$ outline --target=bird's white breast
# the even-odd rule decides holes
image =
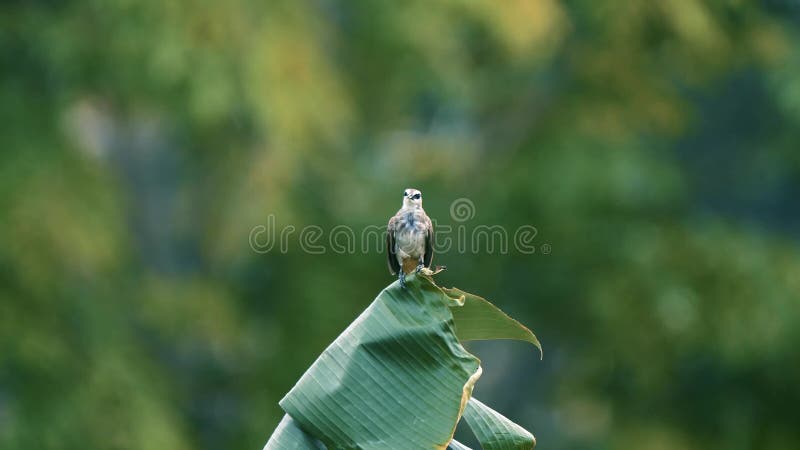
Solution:
[[[396,227],[395,238],[397,245],[397,253],[398,259],[405,258],[419,258],[424,254],[425,250],[427,227],[427,222],[425,212],[420,207],[415,209],[401,210],[398,215],[398,219]]]

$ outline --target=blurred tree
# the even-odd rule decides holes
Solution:
[[[306,255],[293,234],[288,253],[257,254],[248,247],[249,231],[275,213],[278,226],[380,225],[396,209],[402,187],[423,188],[429,214],[447,224],[450,201],[463,196],[474,200],[478,215],[468,224],[535,225],[553,254],[459,255],[454,250],[436,258],[450,267],[441,282],[484,293],[537,329],[547,351],[544,363],[514,359],[516,349],[478,348],[488,372],[501,374],[478,385],[478,394],[537,435],[548,448],[732,448],[795,449],[800,443],[793,417],[800,367],[792,345],[798,341],[800,256],[797,252],[800,120],[800,9],[794,2],[682,1],[465,1],[384,3],[363,1],[183,2],[85,0],[5,3],[0,14],[0,131],[5,149],[0,159],[0,448],[258,448],[281,417],[277,401],[315,357],[390,279],[378,253]],[[335,306],[312,295],[322,287],[338,293]],[[343,274],[359,270],[370,283],[354,287]]]

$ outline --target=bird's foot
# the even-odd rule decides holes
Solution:
[[[429,277],[434,275],[438,273],[439,272],[428,267],[423,267],[420,271],[420,273]]]
[[[415,272],[417,275],[424,267],[424,265],[422,264],[420,264],[416,267]]]
[[[398,277],[399,283],[402,289],[406,287],[405,282],[405,274],[403,270],[401,269],[399,272]]]

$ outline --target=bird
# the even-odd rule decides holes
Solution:
[[[405,287],[405,276],[413,271],[417,273],[424,268],[429,268],[433,257],[434,235],[432,222],[422,207],[422,194],[418,189],[409,188],[404,190],[403,195],[402,206],[394,216],[389,219],[386,236],[388,266],[391,273],[397,275],[401,287]]]

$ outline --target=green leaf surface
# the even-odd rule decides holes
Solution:
[[[498,414],[491,416],[489,407],[468,406],[474,384],[481,375],[480,361],[462,347],[461,340],[501,338],[522,339],[540,346],[531,332],[483,299],[456,289],[441,289],[427,275],[409,275],[404,289],[396,282],[384,289],[367,309],[326,349],[279,403],[287,414],[264,449],[315,449],[439,449],[470,450],[452,439],[456,425],[467,407],[471,409],[473,418],[486,416],[475,435],[493,437],[508,435],[510,440],[496,439],[490,442],[526,442],[531,433],[508,434],[517,426]]]
[[[479,373],[479,360],[464,349],[456,336],[447,296],[425,276],[409,276],[404,289],[396,282],[384,289],[374,301],[322,354],[279,404],[304,429],[319,439],[329,448],[396,449],[430,449],[447,447],[462,411],[462,406],[471,393],[472,377]]]
[[[529,450],[533,448],[536,442],[534,436],[526,430],[474,398],[470,398],[464,413],[464,418],[480,443],[483,450]]]
[[[287,414],[283,418],[265,446],[263,450],[324,450],[325,448],[319,441],[304,432],[291,417]]]
[[[451,308],[456,326],[456,333],[461,341],[499,339],[511,339],[525,341],[533,344],[539,349],[541,358],[543,356],[542,348],[538,340],[531,330],[506,314],[484,298],[454,288],[448,289],[443,287],[444,292],[462,306]]]

